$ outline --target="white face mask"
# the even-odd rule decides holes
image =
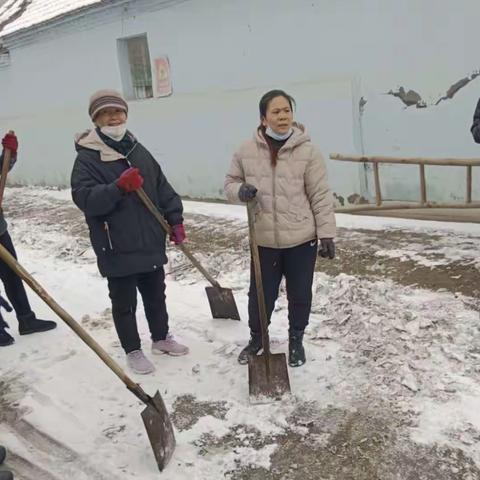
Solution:
[[[290,128],[288,132],[284,134],[279,134],[275,132],[270,128],[272,127],[267,127],[266,130],[266,134],[273,139],[279,141],[287,140],[292,134],[293,132],[293,128]]]
[[[105,135],[111,138],[116,141],[120,141],[125,135],[127,130],[126,123],[124,123],[119,125],[113,126],[105,126],[101,127],[100,131]]]

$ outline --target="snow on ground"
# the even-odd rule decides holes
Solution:
[[[342,478],[328,474],[326,454],[336,461],[349,462],[342,450],[349,441],[358,453],[366,450],[368,434],[336,444],[332,442],[342,423],[334,421],[339,411],[352,415],[367,411],[379,418],[386,416],[388,429],[395,429],[395,440],[381,452],[386,463],[388,448],[396,458],[426,448],[451,449],[455,462],[449,463],[442,457],[422,479],[480,479],[480,411],[480,325],[478,312],[470,308],[468,298],[450,291],[432,291],[401,285],[389,278],[371,279],[346,274],[332,275],[316,272],[313,311],[306,341],[308,363],[300,369],[289,369],[293,396],[275,404],[251,406],[249,402],[247,369],[235,361],[248,336],[247,320],[248,253],[236,243],[219,254],[201,255],[210,270],[217,272],[219,258],[230,268],[218,278],[224,286],[233,286],[242,321],[212,320],[201,277],[189,270],[167,276],[167,299],[173,333],[190,346],[191,354],[185,357],[151,356],[158,370],[153,376],[132,376],[150,395],[159,389],[176,425],[177,450],[165,473],[159,477],[141,421],[141,404],[59,319],[58,331],[19,338],[13,314],[4,314],[16,338],[16,345],[2,349],[0,367],[0,440],[14,452],[10,463],[22,479],[59,479],[126,479],[315,478]],[[24,188],[8,190],[6,201],[20,198],[9,213],[10,227],[22,264],[72,316],[78,320],[122,367],[126,364],[111,320],[106,282],[99,276],[92,253],[70,233],[29,217],[29,209],[38,205],[63,225],[70,214],[70,192]],[[346,242],[362,229],[398,231],[403,243],[411,232],[427,233],[439,237],[441,247],[455,250],[456,242],[470,245],[464,250],[478,251],[480,226],[338,215],[338,223],[347,233],[339,241]],[[284,435],[303,435],[307,445],[329,448],[316,459],[323,477],[299,466],[282,474],[278,452],[284,452]],[[185,201],[189,221],[201,226],[209,219],[231,222],[229,229],[246,226],[243,207]],[[274,351],[287,351],[287,305],[283,291],[273,315],[271,330]],[[328,424],[321,433],[308,434],[312,419],[300,423],[291,420],[306,415],[313,406],[320,421]],[[56,317],[32,291],[28,296],[41,319]],[[400,478],[381,466],[375,467],[379,477],[356,475],[344,478],[394,480]],[[137,316],[145,350],[150,354],[148,331],[140,303]],[[175,266],[180,254],[169,250]],[[234,435],[235,447],[225,447]],[[447,254],[441,261],[455,261]],[[267,477],[267,471],[280,473]]]
[[[480,270],[480,259],[478,255],[478,245],[476,239],[469,238],[464,240],[460,240],[453,237],[441,238],[433,245],[426,245],[418,242],[408,241],[404,242],[405,247],[392,250],[377,250],[376,255],[380,257],[384,257],[404,261],[412,261],[420,265],[427,267],[433,267],[443,265],[447,265],[453,262],[461,262],[464,264],[473,264]]]
[[[467,235],[480,236],[480,224],[430,221],[420,221],[411,219],[391,218],[372,216],[360,216],[344,214],[336,214],[337,226],[341,228],[376,230],[386,230],[390,229],[427,232],[445,232],[456,233]],[[204,215],[215,218],[234,220],[239,220],[243,222],[247,220],[245,207],[241,205],[192,201],[186,200],[184,204],[185,211],[192,214]],[[23,187],[15,190],[27,192],[30,198],[40,197],[43,199],[49,197],[57,200],[70,201],[71,197],[70,189],[58,189],[52,188],[38,189],[35,187]]]

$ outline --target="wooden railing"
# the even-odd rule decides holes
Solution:
[[[480,208],[480,202],[472,202],[472,171],[474,166],[480,166],[480,159],[424,158],[406,158],[382,156],[350,156],[334,153],[329,156],[333,160],[362,163],[372,163],[373,167],[376,204],[362,204],[352,207],[341,208],[337,211],[350,212],[369,210],[387,210],[425,208]],[[381,190],[379,163],[390,164],[419,165],[420,187],[420,199],[419,203],[406,202],[390,202],[384,205]],[[427,201],[427,185],[425,171],[426,165],[435,166],[449,166],[466,167],[466,191],[464,203],[432,203]]]

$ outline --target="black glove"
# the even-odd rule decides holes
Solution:
[[[251,200],[255,197],[257,192],[257,188],[252,185],[247,183],[243,183],[240,187],[238,194],[239,199],[243,202],[247,202]]]
[[[335,244],[333,239],[331,238],[321,238],[320,241],[321,245],[318,251],[318,256],[325,258],[334,259],[335,257]]]

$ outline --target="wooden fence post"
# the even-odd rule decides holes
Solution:
[[[422,163],[419,164],[420,170],[420,177],[421,197],[421,202],[424,206],[427,202],[426,178],[425,175],[425,165]]]
[[[373,162],[374,172],[375,189],[376,201],[376,205],[379,206],[382,204],[382,199],[380,182],[379,173],[379,166],[377,162]]]
[[[466,203],[468,204],[472,203],[472,166],[470,165],[468,166],[467,167],[467,175],[466,194]]]

